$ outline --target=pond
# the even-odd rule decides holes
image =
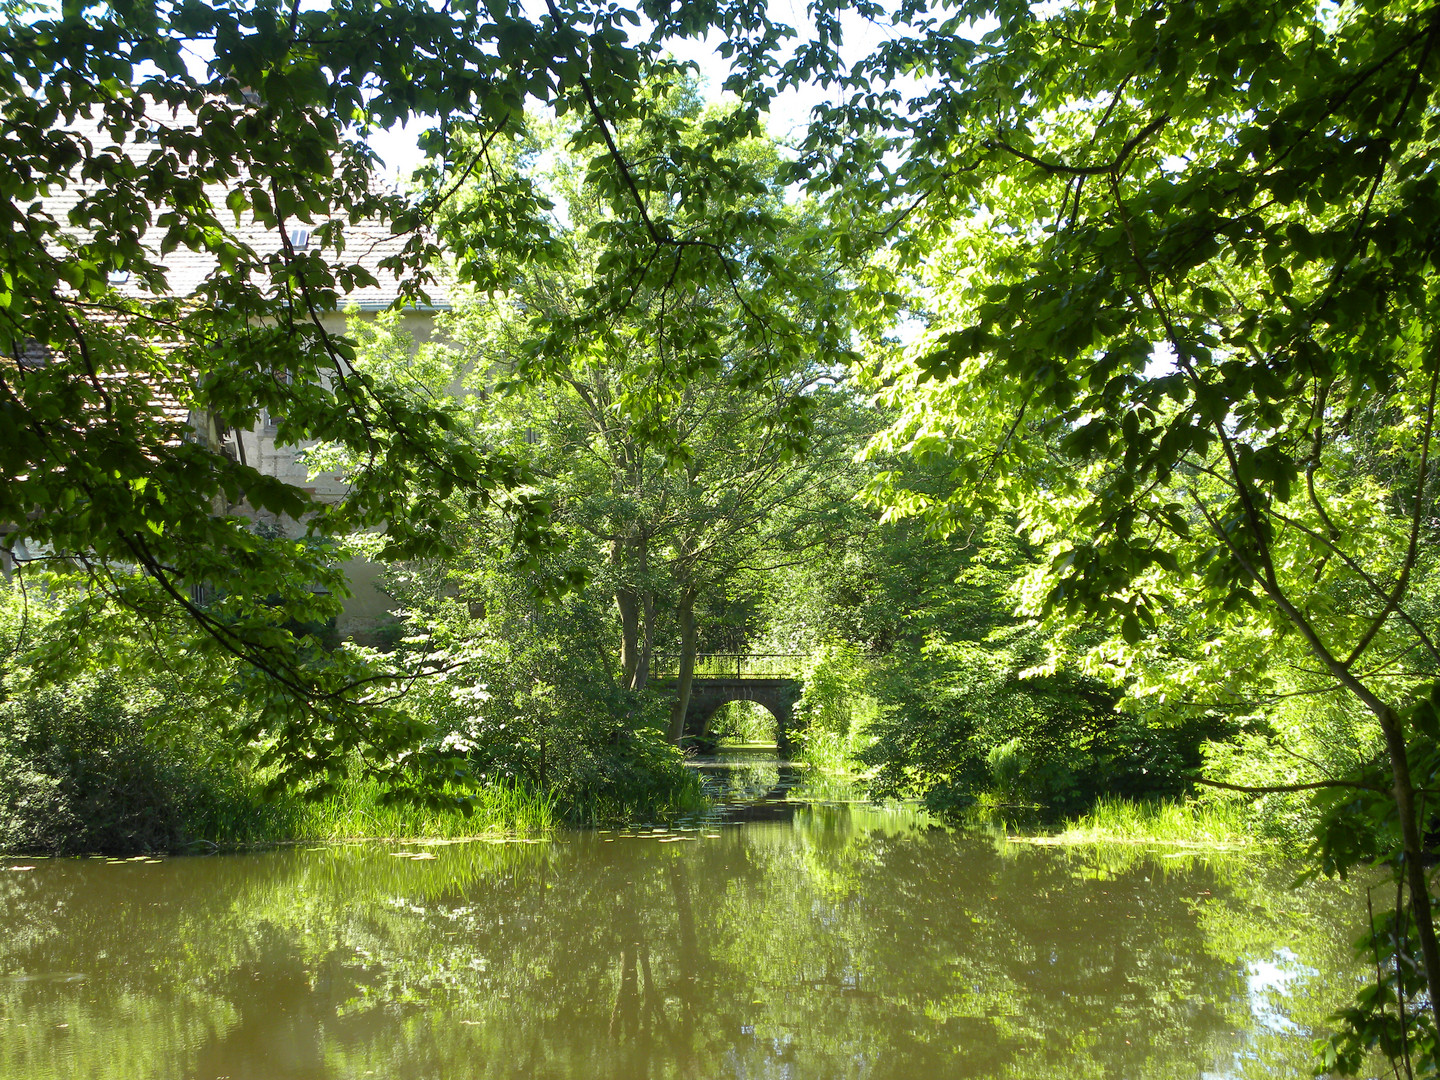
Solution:
[[[913,808],[871,806],[764,762],[737,770],[712,769],[721,804],[710,818],[678,826],[566,832],[542,842],[371,843],[163,860],[0,860],[0,1077],[36,1080],[376,1078],[822,1078],[1045,1077],[1210,1078],[1308,1075],[1310,1042],[1365,976],[1349,945],[1364,918],[1364,889],[1323,882],[1292,891],[1296,865],[1249,855],[1126,848],[1056,849],[940,827]]]

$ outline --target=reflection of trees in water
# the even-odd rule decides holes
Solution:
[[[833,805],[801,812],[793,824],[725,829],[719,839],[668,841],[579,833],[553,845],[467,845],[436,849],[436,860],[416,862],[374,847],[189,860],[139,868],[70,862],[0,879],[0,971],[85,970],[85,990],[44,982],[0,984],[0,1013],[40,1030],[67,1021],[68,1051],[96,1077],[215,1074],[271,1076],[432,1075],[515,1076],[656,1077],[762,1075],[788,1064],[793,1076],[1195,1075],[1199,1068],[1232,1061],[1247,988],[1243,961],[1295,941],[1320,985],[1344,995],[1349,950],[1323,925],[1304,936],[1314,914],[1343,926],[1341,893],[1325,887],[1289,892],[1289,869],[1024,849],[920,828],[914,816]],[[42,1044],[17,1045],[9,1026],[0,1030],[0,1075],[54,1076]],[[1316,1020],[1333,1003],[1301,999]],[[1305,1039],[1285,1043],[1294,1070]]]
[[[670,862],[667,875],[674,905],[676,936],[672,943],[676,977],[663,987],[651,962],[651,944],[642,920],[634,907],[622,906],[617,922],[621,953],[615,999],[608,1026],[608,1037],[620,1046],[623,1065],[616,1071],[619,1076],[650,1076],[650,1058],[658,1051],[678,1068],[679,1075],[700,1077],[706,1075],[690,1035],[705,1021],[697,994],[700,984],[700,950],[687,871],[683,860],[675,859]]]
[[[777,794],[798,781],[799,771],[790,765],[783,765],[770,755],[731,753],[704,762],[697,768],[708,797],[718,802],[745,802]]]

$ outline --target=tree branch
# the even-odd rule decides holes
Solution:
[[[1293,793],[1312,790],[1342,788],[1371,791],[1384,794],[1391,790],[1383,785],[1367,784],[1355,781],[1337,780],[1325,780],[1298,784],[1253,786],[1249,785],[1239,785],[1196,777],[1194,782],[1204,786],[1250,794],[1268,794]]]
[[[1416,493],[1406,554],[1395,586],[1387,598],[1384,607],[1344,663],[1349,668],[1363,653],[1395,609],[1408,587],[1410,575],[1416,559],[1427,475],[1429,451],[1432,439],[1437,387],[1440,382],[1440,363],[1437,363],[1430,382],[1416,483]]]
[[[987,145],[1004,151],[1053,175],[1063,175],[1075,177],[1100,176],[1114,177],[1120,172],[1128,158],[1139,145],[1162,128],[1170,119],[1169,114],[1161,114],[1124,143],[1116,157],[1108,164],[1100,166],[1074,166],[1059,162],[1050,162],[1021,150],[1002,140],[990,140]]]

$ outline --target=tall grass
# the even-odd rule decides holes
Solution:
[[[664,774],[653,776],[643,785],[617,785],[610,789],[591,790],[571,799],[558,809],[564,823],[574,826],[611,825],[635,821],[659,822],[700,813],[710,808],[710,801],[699,778],[693,770],[681,766]]]
[[[1060,843],[1150,843],[1191,846],[1235,846],[1249,842],[1254,836],[1245,808],[1237,803],[1201,802],[1171,800],[1139,801],[1117,796],[1102,796],[1087,813],[1069,820],[1052,839]]]
[[[303,820],[306,808],[299,800],[289,797],[275,798],[266,794],[262,782],[248,773],[236,774],[217,769],[211,772],[208,784],[195,789],[200,796],[181,799],[184,835],[168,845],[155,845],[149,850],[166,850],[190,853],[221,849],[245,848],[270,844],[288,839],[295,835]],[[104,849],[113,853],[118,849],[111,846]]]
[[[858,724],[843,732],[818,728],[804,729],[794,734],[792,761],[807,765],[818,771],[853,779],[863,776],[865,769],[859,759],[859,753],[875,741],[868,728]]]
[[[519,786],[494,785],[471,792],[472,810],[468,815],[457,809],[427,807],[405,802],[383,803],[383,787],[372,779],[348,779],[335,792],[320,801],[304,806],[292,839],[329,840],[368,838],[414,838],[453,839],[506,832],[532,834],[547,831],[561,824],[554,795]]]
[[[536,835],[565,826],[611,824],[637,819],[664,820],[705,810],[710,805],[694,772],[679,766],[669,774],[632,789],[624,785],[582,793],[579,799],[552,790],[542,791],[523,785],[494,785],[469,791],[472,809],[468,815],[456,809],[438,809],[412,803],[383,801],[384,788],[372,779],[346,779],[332,794],[314,803],[301,805],[288,840],[333,841],[368,838],[401,839],[457,839],[503,833]]]
[[[847,734],[833,731],[816,730],[803,732],[795,741],[795,746],[791,755],[792,761],[805,764],[822,772],[845,775],[852,771],[853,765],[851,754],[850,740]]]
[[[710,805],[692,771],[683,769],[675,782],[637,792],[592,793],[582,804],[565,803],[555,792],[538,791],[528,787],[497,785],[470,790],[471,812],[383,799],[385,788],[372,778],[346,778],[331,794],[312,803],[291,795],[262,799],[258,782],[245,786],[246,798],[229,800],[217,808],[198,812],[188,824],[187,842],[169,847],[171,851],[224,850],[297,842],[329,842],[364,839],[451,840],[502,834],[538,835],[567,825],[610,824],[636,819],[661,820],[699,812]]]

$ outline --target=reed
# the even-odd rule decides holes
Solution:
[[[614,790],[589,792],[580,798],[571,800],[561,807],[559,815],[565,823],[574,826],[612,825],[630,822],[659,822],[702,813],[710,808],[710,802],[697,775],[691,769],[681,769],[668,776],[653,778],[646,785],[618,786]]]
[[[1117,796],[1102,796],[1087,813],[1066,822],[1053,839],[1062,843],[1149,843],[1194,846],[1236,846],[1253,841],[1253,832],[1246,809],[1238,803],[1168,800],[1135,800]]]
[[[383,802],[381,785],[370,779],[348,779],[324,799],[304,807],[293,838],[307,840],[334,840],[368,838],[402,839],[407,838],[453,839],[502,833],[537,834],[553,829],[561,823],[554,796],[522,786],[493,785],[469,792],[473,807],[469,814],[453,808],[438,808],[403,802]]]

